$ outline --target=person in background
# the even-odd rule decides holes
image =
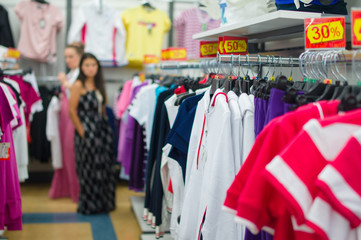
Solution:
[[[96,57],[90,53],[84,53],[80,62],[80,71],[78,80],[72,85],[69,103],[69,115],[75,127],[75,151],[77,171],[80,185],[80,194],[78,204],[78,213],[86,214],[105,213],[115,209],[115,184],[116,180],[113,166],[114,162],[113,135],[112,130],[106,118],[105,104],[107,99],[105,89],[102,69]]]
[[[61,147],[63,166],[61,169],[55,170],[52,181],[51,187],[49,193],[49,197],[53,199],[67,197],[71,197],[74,202],[78,202],[80,189],[76,170],[74,144],[74,127],[71,122],[68,111],[68,103],[70,95],[70,89],[72,85],[76,80],[79,74],[79,63],[84,51],[84,45],[81,43],[73,43],[65,47],[65,61],[67,66],[70,70],[68,74],[61,72],[58,75],[58,79],[61,84],[60,105],[59,128]]]

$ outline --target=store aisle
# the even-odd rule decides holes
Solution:
[[[15,232],[6,232],[5,235],[10,240],[26,240],[30,239],[39,240],[61,240],[66,239],[89,240],[130,240],[139,239],[141,232],[135,217],[132,211],[129,199],[130,196],[143,196],[141,194],[128,190],[128,186],[124,183],[118,183],[116,195],[117,209],[109,214],[87,215],[76,214],[76,209],[77,205],[67,198],[54,200],[48,199],[48,191],[51,184],[35,183],[26,183],[21,186],[23,213],[23,231]]]

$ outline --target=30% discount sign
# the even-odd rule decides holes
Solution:
[[[335,18],[317,18],[305,19],[305,33],[306,49],[318,49],[339,48],[346,48],[345,25],[345,17],[337,17]]]
[[[218,46],[218,42],[216,41],[201,41],[200,44],[200,56],[201,58],[210,57],[216,57],[217,55]]]

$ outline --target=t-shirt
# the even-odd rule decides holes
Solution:
[[[94,3],[85,4],[79,7],[75,16],[72,20],[68,35],[68,43],[77,42],[83,42],[85,46],[85,52],[91,52],[98,58],[102,65],[119,66],[126,65],[127,63],[125,52],[126,32],[123,24],[116,9],[106,4],[102,4],[102,10],[100,11],[100,6]]]
[[[123,12],[122,17],[123,22],[127,33],[126,50],[127,57],[130,65],[134,65],[138,66],[143,64],[144,55],[153,55],[160,57],[164,34],[168,32],[171,26],[170,20],[166,13],[158,9],[150,10],[142,6],[138,6],[127,10]]]
[[[21,22],[20,39],[17,47],[23,57],[35,60],[41,62],[56,62],[56,36],[63,26],[64,22],[63,16],[60,9],[53,4],[42,4],[35,1],[20,1],[15,7],[15,11]]]
[[[360,184],[358,180],[358,175],[360,174],[361,166],[360,152],[361,150],[361,132],[357,131],[349,141],[337,158],[326,166],[319,175],[316,184],[332,207],[344,216],[350,222],[352,227],[360,226],[361,220],[360,196],[361,196]]]
[[[152,131],[153,122],[156,104],[156,95],[155,90],[158,86],[158,84],[152,84],[142,88],[138,93],[135,98],[132,102],[129,108],[129,113],[140,125],[144,125],[146,133],[146,145],[148,151],[150,147],[150,142]]]
[[[317,220],[321,216],[315,217],[314,213],[310,210],[318,193],[318,189],[315,183],[318,175],[327,164],[328,162],[333,161],[342,150],[352,134],[361,128],[361,110],[356,110],[346,114],[330,117],[320,121],[313,119],[306,123],[303,129],[286,148],[267,165],[265,173],[268,180],[282,196],[287,203],[289,209],[298,224],[302,224],[308,221],[314,224],[307,224],[312,227],[316,226],[322,231],[327,232],[324,224],[317,224]],[[333,228],[331,234],[322,234],[327,235],[328,239],[342,239],[342,232],[347,236],[350,229],[348,225],[337,212],[329,209],[328,211],[330,220],[334,217],[339,219],[335,225],[338,226],[337,230]],[[312,164],[304,159],[312,159]],[[336,223],[331,221],[330,224]]]
[[[268,226],[268,232],[273,234],[276,227],[274,222],[269,215],[269,211],[275,211],[279,216],[287,218],[286,211],[279,203],[275,205],[269,200],[273,198],[272,188],[268,181],[263,177],[262,173],[265,167],[297,134],[301,130],[303,125],[311,118],[318,118],[335,114],[337,113],[338,101],[329,102],[323,101],[316,104],[311,104],[298,108],[296,111],[288,113],[271,121],[257,137],[253,147],[228,191],[224,204],[227,209],[237,215],[237,221],[245,224],[252,233],[256,234],[261,229]],[[277,226],[284,227],[282,225],[287,223],[281,223]],[[276,138],[278,144],[274,144]]]
[[[200,55],[200,40],[196,40],[192,38],[194,34],[213,29],[219,27],[220,23],[220,20],[215,20],[210,17],[207,13],[203,11],[198,8],[192,8],[183,11],[175,20],[174,25],[177,35],[177,47],[183,47],[187,49],[187,59],[198,59]]]

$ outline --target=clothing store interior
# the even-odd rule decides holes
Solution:
[[[361,0],[79,0],[0,0],[0,240],[148,240],[153,239],[176,240],[361,240]]]

